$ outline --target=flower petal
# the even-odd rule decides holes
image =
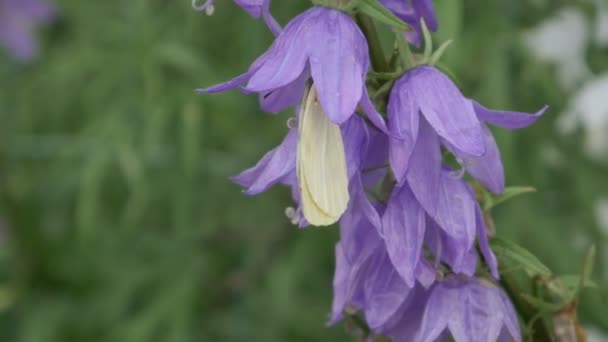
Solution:
[[[386,323],[397,311],[408,297],[411,289],[406,284],[393,266],[384,248],[380,247],[368,266],[367,279],[364,285],[365,303],[365,314],[366,320],[370,328],[374,329],[379,327]]]
[[[256,70],[251,70],[230,80],[223,83],[212,86],[205,88],[200,88],[196,89],[196,93],[215,93],[222,92],[236,88],[241,86],[249,80],[251,76]]]
[[[374,125],[374,126],[387,135],[391,135],[391,134],[386,125],[382,116],[376,109],[370,98],[366,87],[364,85],[363,89],[363,93],[360,101],[360,105],[367,117]]]
[[[297,129],[291,129],[283,141],[279,146],[265,154],[263,158],[253,167],[232,178],[232,181],[248,189],[244,192],[249,195],[254,195],[265,191],[273,185],[286,179],[291,173],[295,173],[296,159]]]
[[[473,101],[474,108],[477,115],[481,121],[509,129],[515,129],[524,128],[534,123],[545,113],[549,106],[546,106],[534,114],[520,112],[492,110],[484,107],[477,102]]]
[[[440,336],[447,327],[448,321],[451,315],[455,312],[460,311],[461,303],[459,299],[459,294],[455,291],[450,291],[441,283],[437,283],[432,289],[424,311],[417,341],[424,342],[433,342]]]
[[[412,0],[412,4],[418,16],[423,18],[429,30],[435,32],[438,28],[438,22],[435,10],[433,4],[432,0]]]
[[[314,85],[318,92],[319,100],[323,109],[330,120],[339,125],[346,121],[355,111],[363,92],[365,74],[368,68],[368,49],[366,40],[356,24],[349,16],[337,10],[325,8],[320,8],[319,24],[315,25],[314,33],[309,37],[311,46],[309,50],[311,70]]]
[[[260,106],[265,112],[276,113],[293,106],[300,104],[305,90],[307,80],[309,76],[309,72],[304,71],[300,76],[290,83],[283,87],[278,88],[262,94],[261,93],[259,98]]]
[[[354,115],[340,127],[344,143],[346,161],[348,173],[348,178],[351,179],[360,171],[363,157],[365,152],[367,151],[367,147],[369,140],[369,134],[367,126],[361,117]]]
[[[421,112],[439,135],[460,150],[474,156],[480,156],[486,153],[481,125],[476,115],[471,101],[465,98],[460,91],[448,77],[434,67],[422,66],[410,71],[398,81],[400,87],[407,87],[417,103]]]
[[[340,242],[338,242],[335,249],[336,261],[335,271],[333,281],[333,298],[331,315],[328,324],[333,325],[343,318],[343,312],[347,304],[349,288],[349,278],[352,266],[348,261],[345,255]]]
[[[474,243],[476,231],[475,208],[476,202],[470,192],[467,184],[463,179],[455,177],[449,169],[444,168],[441,173],[440,180],[440,186],[438,203],[436,215],[433,218],[442,230],[449,236],[465,245],[467,250],[471,249]]]
[[[424,211],[417,201],[407,185],[404,185],[400,188],[396,188],[388,203],[387,208],[382,218],[382,236],[385,242],[387,251],[394,267],[409,287],[413,287],[416,279],[416,269],[421,257],[423,243],[425,230],[425,215]]]
[[[432,216],[436,213],[437,208],[440,183],[440,175],[442,167],[442,158],[439,138],[425,119],[421,118],[418,137],[409,161],[409,166],[406,177],[408,183],[411,188],[413,193],[424,209]]]
[[[483,123],[483,131],[486,149],[486,153],[480,157],[471,156],[456,149],[453,149],[453,153],[459,158],[462,165],[470,175],[476,179],[489,190],[496,194],[500,194],[504,192],[505,182],[504,170],[499,149],[490,129]]]
[[[308,58],[308,52],[314,31],[316,14],[314,8],[301,14],[288,23],[284,30],[281,32],[267,52],[259,58],[256,64],[256,69],[249,81],[245,89],[252,92],[266,92],[286,85],[290,83],[300,76],[305,69]]]
[[[498,264],[497,259],[490,247],[487,235],[487,230],[483,215],[479,206],[476,206],[476,221],[478,241],[481,252],[488,267],[492,275],[495,279],[499,279]]]

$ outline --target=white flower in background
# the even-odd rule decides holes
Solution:
[[[588,44],[590,36],[585,17],[581,11],[571,6],[560,11],[557,15],[546,20],[534,28],[524,34],[524,42],[534,56],[541,60],[555,64],[558,78],[560,83],[564,89],[571,89],[591,74],[585,60],[585,50]]]
[[[573,132],[579,125],[583,127],[585,134],[584,143],[586,152],[592,157],[600,159],[608,158],[608,72],[585,83],[581,88],[574,93],[571,98],[567,109],[558,122],[558,130],[562,133],[567,134]]]
[[[608,336],[603,333],[599,330],[595,328],[591,327],[585,327],[586,336],[587,338],[587,342],[603,342],[608,341]]]

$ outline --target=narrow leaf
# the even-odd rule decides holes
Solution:
[[[493,250],[500,262],[501,263],[508,267],[508,269],[521,268],[530,276],[532,277],[537,275],[547,277],[551,276],[552,273],[548,267],[546,266],[537,258],[526,249],[510,241],[498,238],[494,238],[490,243]]]
[[[506,201],[515,197],[523,194],[532,192],[536,192],[536,189],[532,187],[507,187],[502,195],[498,196],[492,196],[492,200],[486,202],[484,208],[486,211],[491,209],[496,206]]]

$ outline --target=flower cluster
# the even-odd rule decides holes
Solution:
[[[45,0],[0,0],[0,44],[12,55],[17,59],[23,61],[29,61],[37,55],[38,47],[35,31],[40,24],[47,22],[53,18],[54,14],[53,7]]]
[[[521,340],[517,317],[509,299],[497,283],[499,277],[496,257],[490,249],[484,217],[473,190],[464,177],[466,173],[495,194],[504,192],[504,173],[499,151],[488,124],[511,129],[523,128],[535,122],[545,110],[532,114],[491,110],[464,96],[446,75],[433,66],[420,65],[406,71],[396,80],[388,97],[387,122],[368,95],[369,50],[365,36],[350,16],[336,9],[316,6],[299,15],[286,25],[270,48],[252,64],[247,72],[225,83],[198,91],[205,94],[239,88],[246,93],[258,93],[262,110],[276,112],[291,107],[296,107],[296,119],[289,122],[287,135],[279,146],[269,152],[254,166],[232,179],[250,195],[258,194],[278,183],[291,187],[296,208],[288,208],[287,215],[297,226],[340,224],[340,240],[336,247],[336,269],[334,279],[334,296],[330,323],[339,322],[344,316],[362,312],[372,333],[391,337],[397,341],[431,341],[450,336],[459,341],[486,341]],[[394,1],[384,0],[383,4],[415,29],[407,35],[411,44],[419,45],[422,19],[431,30],[438,27],[431,0]]]

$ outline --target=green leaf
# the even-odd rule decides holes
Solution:
[[[558,297],[561,301],[566,302],[571,302],[578,296],[580,289],[590,287],[596,288],[598,285],[590,279],[583,280],[582,275],[564,275],[550,280],[545,283],[545,287],[553,294]]]
[[[359,11],[375,19],[392,27],[402,30],[411,31],[411,27],[396,16],[389,10],[376,0],[360,0],[355,2],[357,7]]]
[[[523,293],[519,295],[527,302],[534,307],[542,312],[554,312],[559,311],[564,306],[560,304],[551,303],[525,293]]]
[[[548,277],[552,275],[552,273],[549,268],[542,263],[542,262],[526,249],[510,241],[498,238],[494,238],[490,243],[493,250],[500,262],[505,265],[509,269],[515,269],[522,268],[530,277],[537,276],[541,276]]]
[[[536,189],[532,187],[507,187],[503,193],[503,194],[499,196],[495,196],[491,195],[487,197],[485,203],[484,208],[486,211],[491,209],[504,202],[515,197],[523,194],[532,192],[536,192]]]

